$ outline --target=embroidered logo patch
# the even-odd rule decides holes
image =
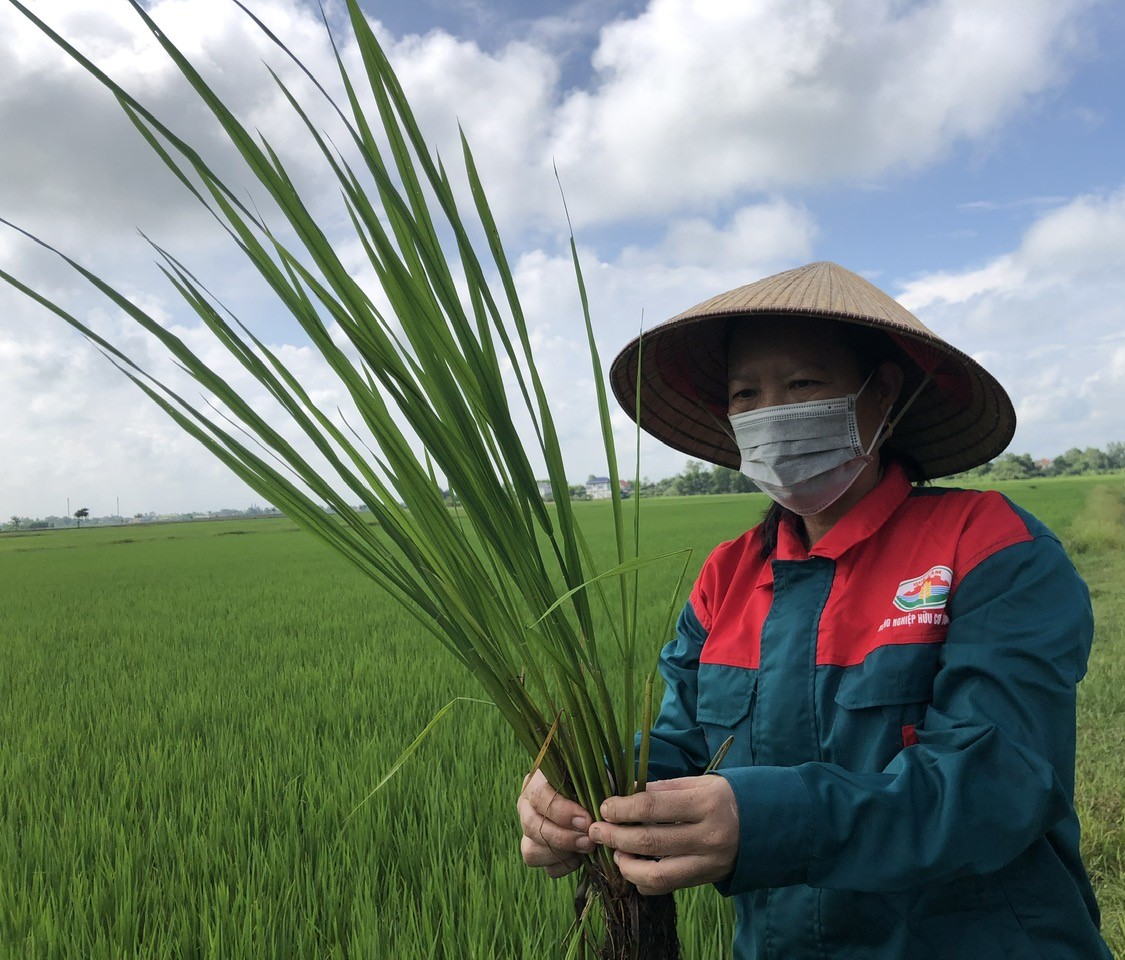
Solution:
[[[945,566],[935,566],[919,577],[903,581],[899,584],[893,603],[899,610],[908,611],[930,608],[944,608],[951,586],[952,570]]]

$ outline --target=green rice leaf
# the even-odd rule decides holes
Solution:
[[[457,704],[461,702],[477,703],[489,705],[493,705],[490,701],[465,697],[456,697],[439,710],[423,729],[398,757],[387,772],[380,780],[373,789],[348,815],[341,824],[341,830],[355,813],[389,782],[406,762],[417,750],[444,716]]]

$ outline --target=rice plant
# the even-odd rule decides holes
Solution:
[[[316,463],[211,366],[150,314],[66,253],[55,251],[113,305],[160,342],[212,399],[199,405],[154,377],[67,309],[2,270],[0,276],[86,336],[156,404],[268,501],[339,552],[408,610],[475,677],[527,753],[555,785],[589,809],[645,780],[634,759],[634,731],[651,706],[643,703],[646,667],[671,624],[671,603],[661,636],[639,642],[638,576],[656,558],[639,556],[639,514],[626,523],[607,399],[575,243],[570,241],[589,345],[612,496],[616,558],[600,569],[575,519],[557,435],[511,271],[468,142],[460,138],[471,200],[464,214],[442,160],[430,150],[384,52],[355,0],[346,0],[348,20],[364,69],[350,74],[333,38],[344,101],[340,103],[244,5],[233,0],[308,77],[352,141],[339,153],[296,94],[275,71],[274,78],[340,190],[352,228],[381,287],[381,301],[356,280],[303,199],[277,150],[242,124],[136,0],[126,0],[211,113],[249,172],[277,206],[285,230],[280,230],[224,183],[203,155],[19,0],[9,1],[112,93],[140,135],[220,224],[344,385],[362,423],[350,425],[319,406],[276,354],[213,295],[174,253],[152,242],[167,281],[257,384],[265,388],[317,453]],[[641,898],[620,876],[606,850],[591,854],[575,907],[578,916],[567,952],[611,957],[676,955],[670,898]],[[550,507],[540,493],[527,442],[516,425],[526,418],[554,496]],[[666,932],[659,946],[640,940],[658,921]],[[457,498],[459,510],[449,510],[442,485]],[[505,371],[516,383],[506,392]]]

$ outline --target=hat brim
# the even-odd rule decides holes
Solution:
[[[861,278],[833,264],[813,264],[811,268],[832,268],[831,280],[838,285],[844,273],[854,299],[857,291],[867,298],[878,295],[877,309],[809,309],[805,303],[778,303],[779,298],[743,293],[799,271],[791,271],[710,300],[641,335],[623,349],[610,368],[610,384],[621,406],[646,432],[688,456],[737,470],[742,459],[727,422],[726,347],[730,325],[745,317],[770,315],[779,323],[803,317],[823,318],[871,328],[887,334],[905,357],[903,399],[914,393],[925,374],[930,376],[896,427],[888,445],[913,458],[927,479],[960,472],[991,460],[1006,448],[1015,430],[1015,413],[1006,391],[980,364],[930,331],[899,304]]]

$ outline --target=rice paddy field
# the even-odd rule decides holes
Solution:
[[[348,565],[286,520],[256,520],[17,534],[0,538],[0,957],[69,960],[432,958],[554,957],[573,916],[573,881],[554,882],[523,867],[518,854],[515,800],[527,763],[492,707],[469,699],[457,703],[383,791],[365,799],[402,751],[446,703],[479,691],[435,642]],[[1118,956],[1125,953],[1125,479],[1098,476],[999,485],[1062,536],[1092,590],[1099,625],[1089,675],[1081,687],[1078,800],[1084,824],[1084,851],[1102,903],[1106,935]],[[692,574],[712,546],[755,523],[765,504],[757,495],[644,500],[645,552],[692,547]],[[704,888],[680,895],[681,936],[685,958],[723,958],[730,936],[725,903]],[[677,576],[670,570],[651,577],[652,662],[664,640],[658,629]],[[598,549],[611,550],[610,515],[605,503],[581,504],[583,522]]]

